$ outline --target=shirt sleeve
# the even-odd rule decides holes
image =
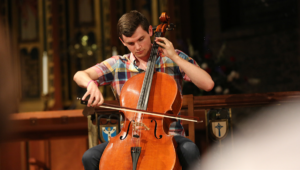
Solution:
[[[114,71],[118,61],[117,56],[116,56],[109,58],[102,62],[95,65],[96,66],[91,67],[97,72],[98,76],[99,85],[108,85],[112,83],[114,79]]]
[[[191,63],[197,66],[198,67],[199,67],[198,63],[192,58],[190,57],[186,54],[179,50],[176,50],[177,54],[182,58]],[[191,80],[180,67],[179,69],[180,71],[184,80],[187,81],[191,81]]]

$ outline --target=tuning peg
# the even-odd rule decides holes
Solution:
[[[167,26],[170,28],[175,28],[177,26],[173,23],[171,23]]]
[[[171,23],[170,23],[166,29],[166,30],[171,31],[169,30],[174,30],[176,26],[175,24]]]
[[[166,28],[167,31],[171,31],[175,29],[174,28]]]

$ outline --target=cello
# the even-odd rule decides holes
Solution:
[[[181,169],[180,163],[176,154],[176,143],[172,136],[168,135],[170,123],[176,120],[174,119],[145,114],[139,112],[127,111],[123,111],[125,121],[121,131],[118,135],[112,138],[106,147],[101,158],[99,168],[101,170],[110,170],[114,169],[123,170],[127,170],[131,169],[136,170],[151,170],[155,169],[162,170],[177,170]],[[155,72],[155,63],[158,53],[158,45],[154,41],[151,51],[146,71],[130,78],[124,85],[121,91],[120,98],[120,107],[135,108],[138,110],[176,115],[179,113],[182,103],[182,97],[175,81],[174,78],[165,73]],[[159,37],[164,36],[166,30],[170,28],[169,17],[166,13],[162,13],[159,19],[163,23],[156,27],[155,37]]]

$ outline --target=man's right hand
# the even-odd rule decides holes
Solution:
[[[103,96],[97,85],[93,82],[89,83],[89,84],[87,88],[87,91],[82,98],[82,100],[86,100],[85,99],[89,94],[90,96],[90,97],[87,104],[88,107],[93,106],[91,107],[101,106],[99,105],[103,104],[104,100]]]

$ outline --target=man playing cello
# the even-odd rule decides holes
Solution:
[[[151,26],[146,18],[140,13],[136,11],[132,11],[125,14],[119,19],[117,27],[120,41],[128,48],[131,53],[120,56],[114,56],[92,67],[82,71],[78,71],[74,76],[74,80],[80,87],[87,88],[87,92],[83,96],[83,101],[89,94],[90,96],[87,106],[100,106],[104,101],[102,94],[99,89],[98,85],[111,85],[117,95],[120,95],[122,87],[129,78],[142,72],[147,68],[147,64],[152,46],[151,39],[150,39],[153,34],[152,26]],[[175,80],[181,93],[182,90],[182,84],[183,80],[192,81],[197,87],[206,91],[210,91],[213,87],[214,83],[209,74],[202,70],[194,60],[179,50],[175,50],[171,42],[167,39],[163,37],[156,37],[155,42],[162,47],[160,50],[156,63],[158,63],[154,69],[158,72],[163,72],[172,76]],[[200,155],[199,150],[195,144],[184,136],[184,131],[180,121],[171,124],[169,134],[174,135],[174,138],[178,145],[176,151],[183,170],[187,169],[199,159]],[[99,170],[99,162],[103,152],[108,143],[108,142],[98,145],[86,151],[82,158],[83,164],[86,170]]]

